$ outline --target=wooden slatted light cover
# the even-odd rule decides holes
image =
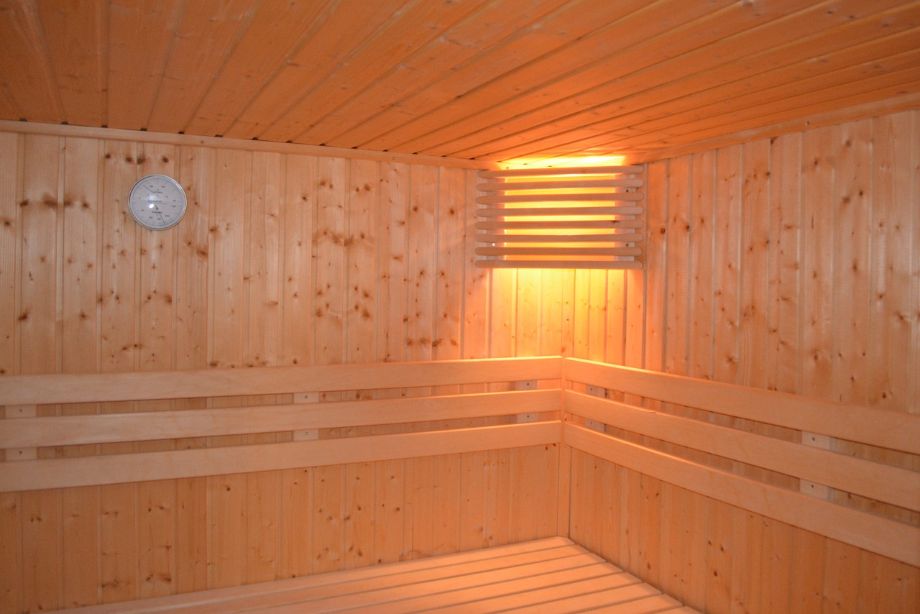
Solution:
[[[528,268],[637,269],[643,267],[643,242],[645,221],[644,166],[593,166],[572,168],[542,168],[481,171],[476,226],[477,266],[489,268]]]

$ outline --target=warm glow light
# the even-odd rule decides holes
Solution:
[[[626,164],[626,157],[622,155],[588,155],[584,156],[544,157],[523,158],[510,160],[500,163],[501,168],[505,169],[534,168],[564,168],[584,166],[613,166]]]

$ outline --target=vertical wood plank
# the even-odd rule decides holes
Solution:
[[[801,211],[802,141],[800,134],[782,136],[773,143],[771,165],[771,221],[772,235],[778,239],[778,250],[774,257],[776,268],[777,287],[773,293],[776,332],[773,336],[774,341],[769,353],[773,380],[778,390],[793,393],[797,391],[798,379],[798,361],[800,354],[799,337],[800,321],[797,303],[802,281],[800,263],[802,223]]]
[[[243,584],[246,579],[246,565],[248,552],[247,509],[247,477],[243,474],[232,474],[207,478],[207,487],[208,541],[207,545],[208,559],[208,588],[219,588]]]
[[[603,360],[615,364],[624,364],[625,358],[626,328],[626,280],[625,271],[607,271],[606,296],[606,333]]]
[[[593,270],[588,273],[588,305],[587,318],[588,322],[586,345],[586,357],[592,360],[603,361],[605,354],[607,316],[608,307],[607,302],[607,273],[602,270]]]
[[[767,355],[767,335],[768,325],[766,309],[769,276],[767,251],[770,247],[770,227],[769,186],[770,171],[769,140],[760,140],[742,146],[743,171],[741,200],[742,204],[740,288],[741,316],[738,329],[739,370],[736,381],[741,384],[764,388],[770,379],[765,368],[765,363],[761,358]]]
[[[163,480],[139,484],[137,488],[137,514],[138,594],[141,599],[175,593],[176,564],[175,555],[176,515],[176,480]]]
[[[873,120],[873,156],[872,175],[873,195],[871,233],[869,338],[875,341],[867,346],[868,404],[910,411],[910,403],[905,396],[910,390],[909,359],[903,359],[904,340],[911,338],[910,302],[911,290],[911,258],[903,257],[911,253],[911,226],[910,207],[906,205],[911,195],[911,113],[902,113]]]
[[[487,452],[470,452],[462,455],[461,466],[461,488],[459,510],[459,550],[470,550],[484,547],[486,543],[484,521],[486,472],[489,465]]]
[[[47,490],[23,492],[21,497],[22,519],[23,604],[27,611],[36,610],[52,610],[60,607],[63,581],[61,559],[62,526],[61,517],[61,491]]]
[[[465,220],[466,214],[466,170],[441,168],[439,179],[440,184],[438,206],[437,243],[438,247],[435,303],[437,307],[433,346],[433,358],[437,360],[461,358],[462,349],[462,329],[464,302],[464,271],[466,240]],[[439,389],[443,392],[459,391],[455,388]]]
[[[244,247],[248,202],[251,189],[252,153],[219,149],[216,158],[216,176],[221,178],[215,184],[210,245],[212,276],[210,315],[211,340],[209,365],[216,367],[243,366],[244,356],[248,307],[245,294],[246,289]]]
[[[319,573],[341,569],[343,565],[345,540],[344,525],[346,494],[345,480],[346,471],[344,466],[327,466],[314,468],[312,539],[313,553],[312,573]]]
[[[542,277],[537,270],[522,269],[518,271],[515,302],[516,308],[515,324],[516,328],[515,335],[516,341],[515,356],[536,356],[538,351],[541,325],[540,317],[541,313],[542,288],[541,287]]]
[[[207,589],[209,569],[208,542],[208,478],[190,478],[176,480],[176,592],[183,593]]]
[[[715,304],[713,376],[717,381],[734,382],[738,376],[740,308],[739,303],[740,246],[742,211],[741,190],[742,166],[740,146],[718,150],[716,165],[718,174],[716,219],[720,222],[715,230],[716,242],[714,250],[713,289]]]
[[[137,572],[138,549],[136,531],[137,488],[132,484],[121,484],[100,487],[100,502],[101,516],[99,525],[101,598],[102,603],[109,603],[134,599],[138,597]]]
[[[566,272],[559,270],[548,269],[540,271],[541,276],[540,285],[541,289],[540,300],[540,307],[539,348],[538,355],[545,356],[563,354],[565,345],[562,328],[563,320],[563,279]]]
[[[374,221],[379,209],[380,179],[378,162],[353,159],[350,163],[347,203],[347,215],[348,237],[345,244],[348,273],[346,324],[347,349],[346,360],[350,362],[373,362],[377,356],[376,339],[377,300],[376,292],[377,266],[376,225]]]
[[[22,514],[21,493],[9,492],[0,494],[0,607],[3,611],[20,612],[25,610],[23,587],[23,566],[22,531],[24,524]]]
[[[312,468],[285,469],[281,473],[281,502],[280,558],[277,577],[282,578],[291,578],[310,574],[312,566],[312,557],[313,489],[314,477]]]
[[[405,460],[405,505],[402,560],[417,559],[431,554],[434,549],[434,498],[433,482],[435,475],[435,457],[419,457]]]
[[[378,240],[378,258],[380,269],[377,289],[378,329],[378,359],[385,361],[404,360],[407,334],[406,306],[408,285],[407,280],[407,201],[409,186],[409,169],[405,164],[388,163],[381,166],[381,183],[380,206],[377,214]]]
[[[807,132],[803,135],[802,210],[803,215],[802,258],[803,283],[799,300],[801,328],[801,376],[800,393],[821,398],[829,398],[831,389],[832,363],[830,343],[833,293],[833,245],[832,196],[834,188],[836,156],[833,144],[838,141],[839,128],[831,127]]]
[[[432,356],[432,346],[434,335],[434,311],[437,307],[435,302],[436,264],[438,249],[437,240],[438,211],[437,207],[439,195],[438,169],[414,164],[410,169],[410,186],[407,219],[408,249],[407,268],[408,291],[407,358],[411,360],[430,360]]]
[[[689,294],[690,223],[691,183],[690,157],[683,157],[670,161],[667,173],[667,229],[666,234],[667,246],[666,295],[667,306],[666,311],[664,343],[664,370],[670,373],[687,374],[689,321],[688,312],[690,303]]]
[[[667,242],[668,195],[668,162],[655,162],[648,166],[647,214],[648,218],[646,269],[646,296],[645,311],[646,315],[645,348],[645,368],[653,370],[662,370],[664,366],[666,311]]]
[[[19,294],[20,304],[18,318],[19,336],[21,345],[20,366],[21,373],[49,373],[58,370],[59,335],[56,327],[58,291],[56,282],[60,256],[57,240],[58,211],[61,207],[59,185],[61,138],[28,134],[24,138],[22,158],[22,193],[20,201],[21,273]]]
[[[692,187],[689,219],[690,229],[690,248],[689,265],[690,277],[689,294],[690,306],[689,318],[688,375],[705,378],[712,377],[713,341],[714,332],[713,319],[713,292],[712,288],[714,227],[717,222],[714,212],[716,174],[715,170],[716,154],[712,151],[692,156],[691,183]]]
[[[444,554],[459,551],[459,541],[460,521],[458,516],[461,494],[461,458],[459,454],[450,454],[434,457],[432,481],[427,487],[433,490],[432,505],[432,540],[431,553],[436,554]]]
[[[285,190],[283,202],[283,268],[282,363],[297,365],[309,365],[314,363],[313,319],[314,275],[313,240],[316,206],[316,158],[288,154],[285,158]]]
[[[177,368],[205,368],[208,364],[208,332],[210,308],[208,289],[209,259],[211,255],[209,242],[211,237],[210,220],[215,184],[215,167],[216,157],[213,150],[208,148],[182,147],[179,152],[178,179],[186,192],[188,204],[186,213],[178,229],[176,264],[176,332],[175,363]]]
[[[17,265],[17,257],[22,229],[19,220],[20,212],[19,185],[21,148],[21,136],[9,133],[0,133],[0,375],[19,373],[19,352],[17,342],[17,332],[18,318],[20,314],[17,310],[20,272]]]
[[[870,342],[868,337],[869,301],[869,225],[872,207],[872,149],[871,120],[844,124],[839,133],[840,143],[833,146],[841,153],[836,162],[836,174],[833,193],[833,235],[834,255],[832,285],[834,289],[831,336],[829,340],[831,346],[832,392],[834,400],[861,404],[866,402],[868,397],[867,369],[865,360]]]
[[[285,190],[285,165],[281,154],[258,152],[252,155],[252,194],[249,218],[249,256],[247,277],[249,284],[248,310],[249,316],[245,364],[255,366],[279,365],[282,355],[282,322],[283,229],[286,225],[281,200]]]
[[[130,370],[136,367],[138,341],[136,327],[137,306],[135,268],[137,226],[127,209],[127,199],[137,177],[136,147],[133,143],[112,141],[105,143],[103,167],[104,181],[104,195],[100,236],[103,241],[102,264],[100,330],[101,371],[121,371]]]
[[[339,363],[344,360],[345,334],[346,264],[344,245],[347,231],[345,206],[346,198],[347,167],[345,161],[331,158],[319,158],[317,162],[317,211],[315,240],[316,260],[314,303],[315,321],[315,351],[317,364]]]
[[[404,487],[404,460],[392,460],[377,462],[375,466],[374,556],[377,563],[397,562],[402,554],[405,498]]]
[[[353,463],[345,466],[345,504],[346,514],[343,520],[344,530],[344,555],[343,568],[363,567],[374,563],[376,559],[375,546],[375,530],[374,523],[375,515],[376,471],[373,463]]]
[[[278,570],[281,558],[282,490],[282,471],[267,471],[247,474],[245,509],[246,541],[245,582],[250,583],[272,581],[279,575]]]

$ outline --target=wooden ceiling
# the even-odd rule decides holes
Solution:
[[[920,2],[899,0],[145,0],[0,0],[0,118],[331,146],[496,161],[531,156],[625,154],[637,161],[742,135],[796,129],[817,118],[868,115],[883,101],[890,108],[920,107]]]

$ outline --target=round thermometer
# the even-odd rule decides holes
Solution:
[[[177,181],[166,175],[155,174],[146,176],[137,181],[130,192],[129,203],[129,209],[136,222],[149,229],[156,230],[161,230],[169,228],[177,224],[185,214],[187,206],[187,197],[182,187]]]

